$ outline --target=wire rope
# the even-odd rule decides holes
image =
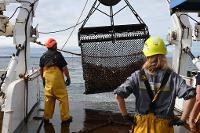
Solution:
[[[79,25],[85,21],[83,19],[81,22],[77,23],[77,24],[67,28],[59,30],[47,32],[38,32],[41,34],[52,34],[60,32],[63,32],[71,29],[77,26],[78,25]]]
[[[73,27],[73,29],[68,37],[66,41],[61,48],[61,51],[63,49],[71,37],[76,27],[77,26]],[[80,15],[75,25],[77,25],[79,22],[80,18],[81,18],[86,7],[88,2],[88,0],[86,0],[86,1]]]

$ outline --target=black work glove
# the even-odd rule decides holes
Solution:
[[[43,87],[45,87],[45,80],[43,80]]]
[[[66,86],[69,86],[71,83],[71,79],[68,77],[65,82]]]
[[[127,115],[122,116],[125,122],[129,124],[130,125],[131,125],[135,124],[134,120],[135,122],[134,117],[131,117],[131,116],[127,114]]]
[[[186,124],[186,122],[181,120],[178,118],[171,120],[169,124],[171,126],[181,126],[185,124]]]

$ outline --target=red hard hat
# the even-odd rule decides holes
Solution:
[[[54,38],[49,38],[45,44],[45,45],[47,48],[51,48],[58,43],[56,41]]]

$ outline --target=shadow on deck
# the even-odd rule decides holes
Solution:
[[[71,113],[73,117],[73,119],[72,123],[69,124],[71,125],[62,125],[59,118],[59,111],[57,107],[55,112],[54,117],[51,121],[51,124],[48,126],[44,126],[44,124],[41,128],[40,133],[129,133],[131,126],[124,122],[120,114],[113,113],[109,111],[105,111],[89,109],[85,109],[83,108],[84,106],[77,103],[73,103],[74,105],[72,106],[75,106],[71,108]]]

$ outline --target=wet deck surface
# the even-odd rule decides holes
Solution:
[[[82,84],[72,84],[68,89],[69,98],[70,106],[70,112],[73,119],[69,126],[65,125],[61,126],[60,113],[58,104],[58,100],[56,103],[54,114],[53,118],[50,121],[52,124],[46,127],[44,125],[42,122],[43,111],[44,107],[42,101],[40,104],[39,108],[36,109],[36,110],[29,119],[27,124],[25,124],[23,128],[20,132],[21,133],[82,133],[87,130],[88,131],[83,133],[128,133],[130,128],[131,127],[126,125],[122,119],[121,114],[119,114],[119,110],[116,102],[114,98],[114,94],[112,93],[106,93],[95,95],[87,95],[83,94],[84,90],[84,85]],[[134,109],[133,102],[131,100],[130,104],[126,104],[130,110],[127,111],[132,112]],[[42,93],[41,95],[41,99],[43,99]]]
[[[59,115],[59,109],[57,105],[56,108],[53,119],[51,121],[52,124],[47,126],[42,125],[40,132],[41,133],[88,133],[128,133],[130,129],[130,125],[129,127],[121,118],[120,114],[113,114],[112,112],[106,111],[97,110],[87,109],[83,108],[85,107],[84,104],[77,103],[73,103],[73,106],[71,106],[71,114],[73,117],[73,122],[68,125],[61,125],[61,123]]]
[[[110,111],[97,110],[91,109],[86,108],[85,104],[78,102],[69,102],[72,104],[70,110],[71,110],[71,114],[73,117],[73,122],[68,125],[62,125],[60,119],[60,115],[58,106],[58,102],[56,105],[53,119],[50,120],[51,124],[47,125],[49,126],[44,126],[41,119],[43,114],[42,107],[40,105],[40,109],[33,113],[32,117],[29,120],[28,124],[25,125],[23,131],[20,131],[20,133],[127,133],[131,130],[131,126],[124,122],[120,114],[118,113],[114,113]],[[187,130],[183,127],[179,127],[175,126],[175,133],[189,133],[191,132]]]
[[[58,106],[57,102],[56,106],[53,119],[50,120],[51,124],[45,127],[42,121],[41,117],[42,119],[43,112],[41,109],[42,106],[40,106],[39,112],[37,108],[36,110],[30,118],[28,124],[25,124],[22,131],[19,132],[22,133],[127,133],[131,130],[131,126],[124,122],[122,119],[121,115],[118,113],[114,113],[110,111],[106,111],[90,109],[86,108],[85,104],[78,102],[70,102],[74,105],[70,107],[71,113],[73,117],[73,122],[68,125],[62,125],[60,119],[60,115]],[[183,126],[179,127],[175,126],[175,133],[190,133],[190,131],[186,130]]]
[[[57,104],[56,110],[54,114],[54,118],[51,121],[52,124],[49,126],[44,126],[43,124],[39,133],[127,133],[131,130],[131,126],[124,122],[120,114],[118,113],[114,113],[110,111],[106,111],[90,109],[85,108],[84,104],[77,103],[73,103],[73,105],[71,108],[71,113],[73,117],[73,122],[69,125],[61,125],[60,119],[59,116],[59,109]],[[191,132],[185,129],[185,128],[181,126],[180,127],[174,126],[175,133],[189,133]]]
[[[53,118],[49,121],[52,123],[46,126],[43,124],[42,119],[43,112],[40,105],[40,108],[36,108],[36,110],[31,116],[28,121],[28,123],[24,125],[22,131],[21,129],[20,133],[129,133],[130,128],[131,128],[128,124],[124,122],[120,114],[118,113],[113,113],[109,111],[96,110],[90,109],[86,109],[84,104],[77,103],[73,103],[73,106],[70,108],[72,117],[73,117],[73,121],[68,125],[62,125],[60,119],[60,114],[58,106],[57,102]]]
[[[83,92],[80,92],[81,88],[83,88],[82,86],[74,84],[68,91],[69,92],[70,106],[70,111],[73,118],[72,124],[71,122],[70,125],[61,125],[60,117],[60,113],[57,101],[53,118],[50,120],[51,124],[52,125],[46,126],[42,123],[43,109],[44,109],[43,104],[42,102],[37,110],[33,114],[30,118],[28,124],[25,125],[23,129],[20,133],[128,133],[131,128],[131,126],[127,125],[122,119],[121,114],[119,114],[119,109],[118,109],[116,101],[114,99],[114,95],[112,94],[90,95],[84,95]],[[133,99],[129,100],[127,98],[126,105],[129,113],[133,113],[134,111],[134,106]],[[175,133],[190,133],[189,131],[185,131],[185,129],[175,128]]]

